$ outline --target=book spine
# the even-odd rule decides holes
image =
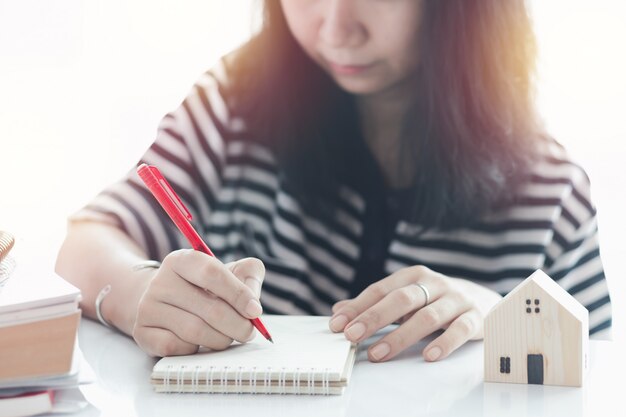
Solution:
[[[219,368],[214,366],[204,367],[199,366],[192,368],[183,365],[177,367],[170,365],[165,368],[164,376],[156,388],[158,392],[181,393],[241,393],[292,394],[329,395],[339,393],[331,385],[329,367],[322,370],[315,368],[303,369],[297,368],[293,371],[283,368],[278,369],[269,367],[262,369],[240,367],[236,368],[226,367]]]

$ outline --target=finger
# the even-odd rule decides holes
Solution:
[[[447,282],[443,276],[434,272],[427,268],[422,266],[415,266],[408,268],[404,268],[381,280],[369,286],[354,299],[343,305],[335,312],[331,320],[331,330],[336,331],[342,331],[346,325],[363,312],[382,299],[395,289],[419,282],[425,285],[429,291],[430,301],[434,301],[447,291]]]
[[[391,359],[408,347],[430,334],[439,329],[469,309],[469,303],[459,296],[455,295],[449,295],[440,298],[434,302],[420,309],[410,318],[395,330],[386,335],[377,343],[372,346],[368,349],[368,357],[373,361],[381,361]]]
[[[364,312],[360,314],[346,326],[344,331],[347,339],[353,342],[360,342],[373,334],[380,329],[394,322],[409,313],[425,305],[426,302],[425,295],[422,289],[416,285],[406,285],[406,286],[395,289],[382,299]]]
[[[180,276],[198,287],[209,290],[232,306],[243,316],[249,318],[256,318],[262,314],[262,308],[253,291],[243,283],[217,259],[201,252],[193,250],[179,250],[165,258],[164,263]]]
[[[351,299],[345,299],[337,302],[332,306],[332,313],[336,313],[339,309],[347,303],[353,300]]]
[[[446,331],[426,346],[423,352],[424,358],[429,361],[434,361],[446,358],[450,354],[476,335],[481,330],[482,322],[480,315],[474,310],[470,310],[457,318],[451,323]]]
[[[263,263],[260,259],[250,257],[226,264],[227,268],[246,285],[251,289],[258,299],[260,296],[261,288],[265,274],[265,267]]]
[[[411,317],[414,313],[415,312],[410,312],[401,317],[397,320],[397,324],[401,324],[403,323]]]
[[[158,357],[192,354],[198,352],[199,346],[194,344],[183,341],[170,331],[166,329],[140,326],[133,331],[133,337],[142,350],[143,350],[151,356]]]
[[[349,304],[353,299],[345,299],[347,300],[342,300],[334,304],[332,308],[333,315],[329,321],[329,330],[336,332],[343,331],[346,325],[349,321],[347,314],[336,314],[345,306]]]
[[[156,301],[162,302],[181,309],[200,318],[207,324],[219,332],[228,337],[244,343],[252,339],[254,329],[249,319],[241,316],[234,308],[224,301],[213,294],[206,291],[180,278],[180,284],[173,288],[171,284],[167,286],[167,291],[157,291],[154,296]]]
[[[173,306],[162,303],[158,305],[157,311],[146,310],[140,324],[146,327],[155,327],[168,330],[175,334],[178,338],[185,342],[206,347],[215,350],[224,350],[232,343],[232,339],[214,329],[197,316]]]

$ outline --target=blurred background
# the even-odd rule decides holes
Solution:
[[[259,24],[259,3],[255,0],[218,1],[130,0],[0,0],[0,229],[12,232],[18,239],[17,249],[36,253],[39,264],[51,269],[64,234],[66,217],[86,203],[96,192],[128,171],[152,141],[160,118],[179,104],[197,77],[226,53],[244,42]],[[592,192],[599,214],[601,249],[613,301],[615,339],[626,340],[626,241],[626,24],[626,0],[531,0],[531,7],[540,49],[538,72],[538,105],[550,132],[569,149],[574,158],[585,167],[592,181]]]

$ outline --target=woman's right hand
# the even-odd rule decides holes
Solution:
[[[227,264],[221,263],[218,259],[191,249],[176,250],[166,256],[157,272],[149,282],[139,301],[132,336],[143,350],[153,356],[169,356],[195,353],[202,346],[216,350],[226,349],[233,341],[246,342],[255,337],[255,330],[250,321],[262,313],[259,297],[265,270],[263,263],[255,258],[247,258]]]

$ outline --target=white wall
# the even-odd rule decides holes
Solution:
[[[0,229],[9,230],[21,238],[22,246],[37,249],[42,263],[52,265],[63,234],[66,216],[87,202],[101,188],[119,177],[136,162],[146,146],[152,141],[158,121],[168,111],[178,105],[198,75],[213,64],[224,53],[240,44],[252,33],[254,0],[219,1],[129,0],[0,0]],[[625,256],[626,212],[625,170],[626,62],[626,32],[621,23],[626,21],[626,3],[621,0],[540,0],[532,1],[542,54],[539,103],[551,132],[568,147],[590,174],[599,214],[604,261],[614,301],[617,336],[626,339],[626,283],[621,256]]]
[[[52,264],[65,229],[65,220],[68,215],[85,204],[97,191],[118,178],[133,166],[154,138],[157,124],[163,115],[177,107],[198,77],[224,54],[245,41],[253,31],[253,2],[249,0],[226,1],[120,0],[0,0],[0,190],[0,228],[11,231],[22,240],[16,247],[41,248],[42,262]]]
[[[538,94],[538,103],[550,132],[569,149],[573,157],[586,168],[592,183],[592,197],[597,205],[602,255],[613,301],[615,330],[614,337],[626,341],[626,266],[623,261],[626,253],[626,108],[626,3],[622,0],[534,0],[532,4],[540,51]]]

